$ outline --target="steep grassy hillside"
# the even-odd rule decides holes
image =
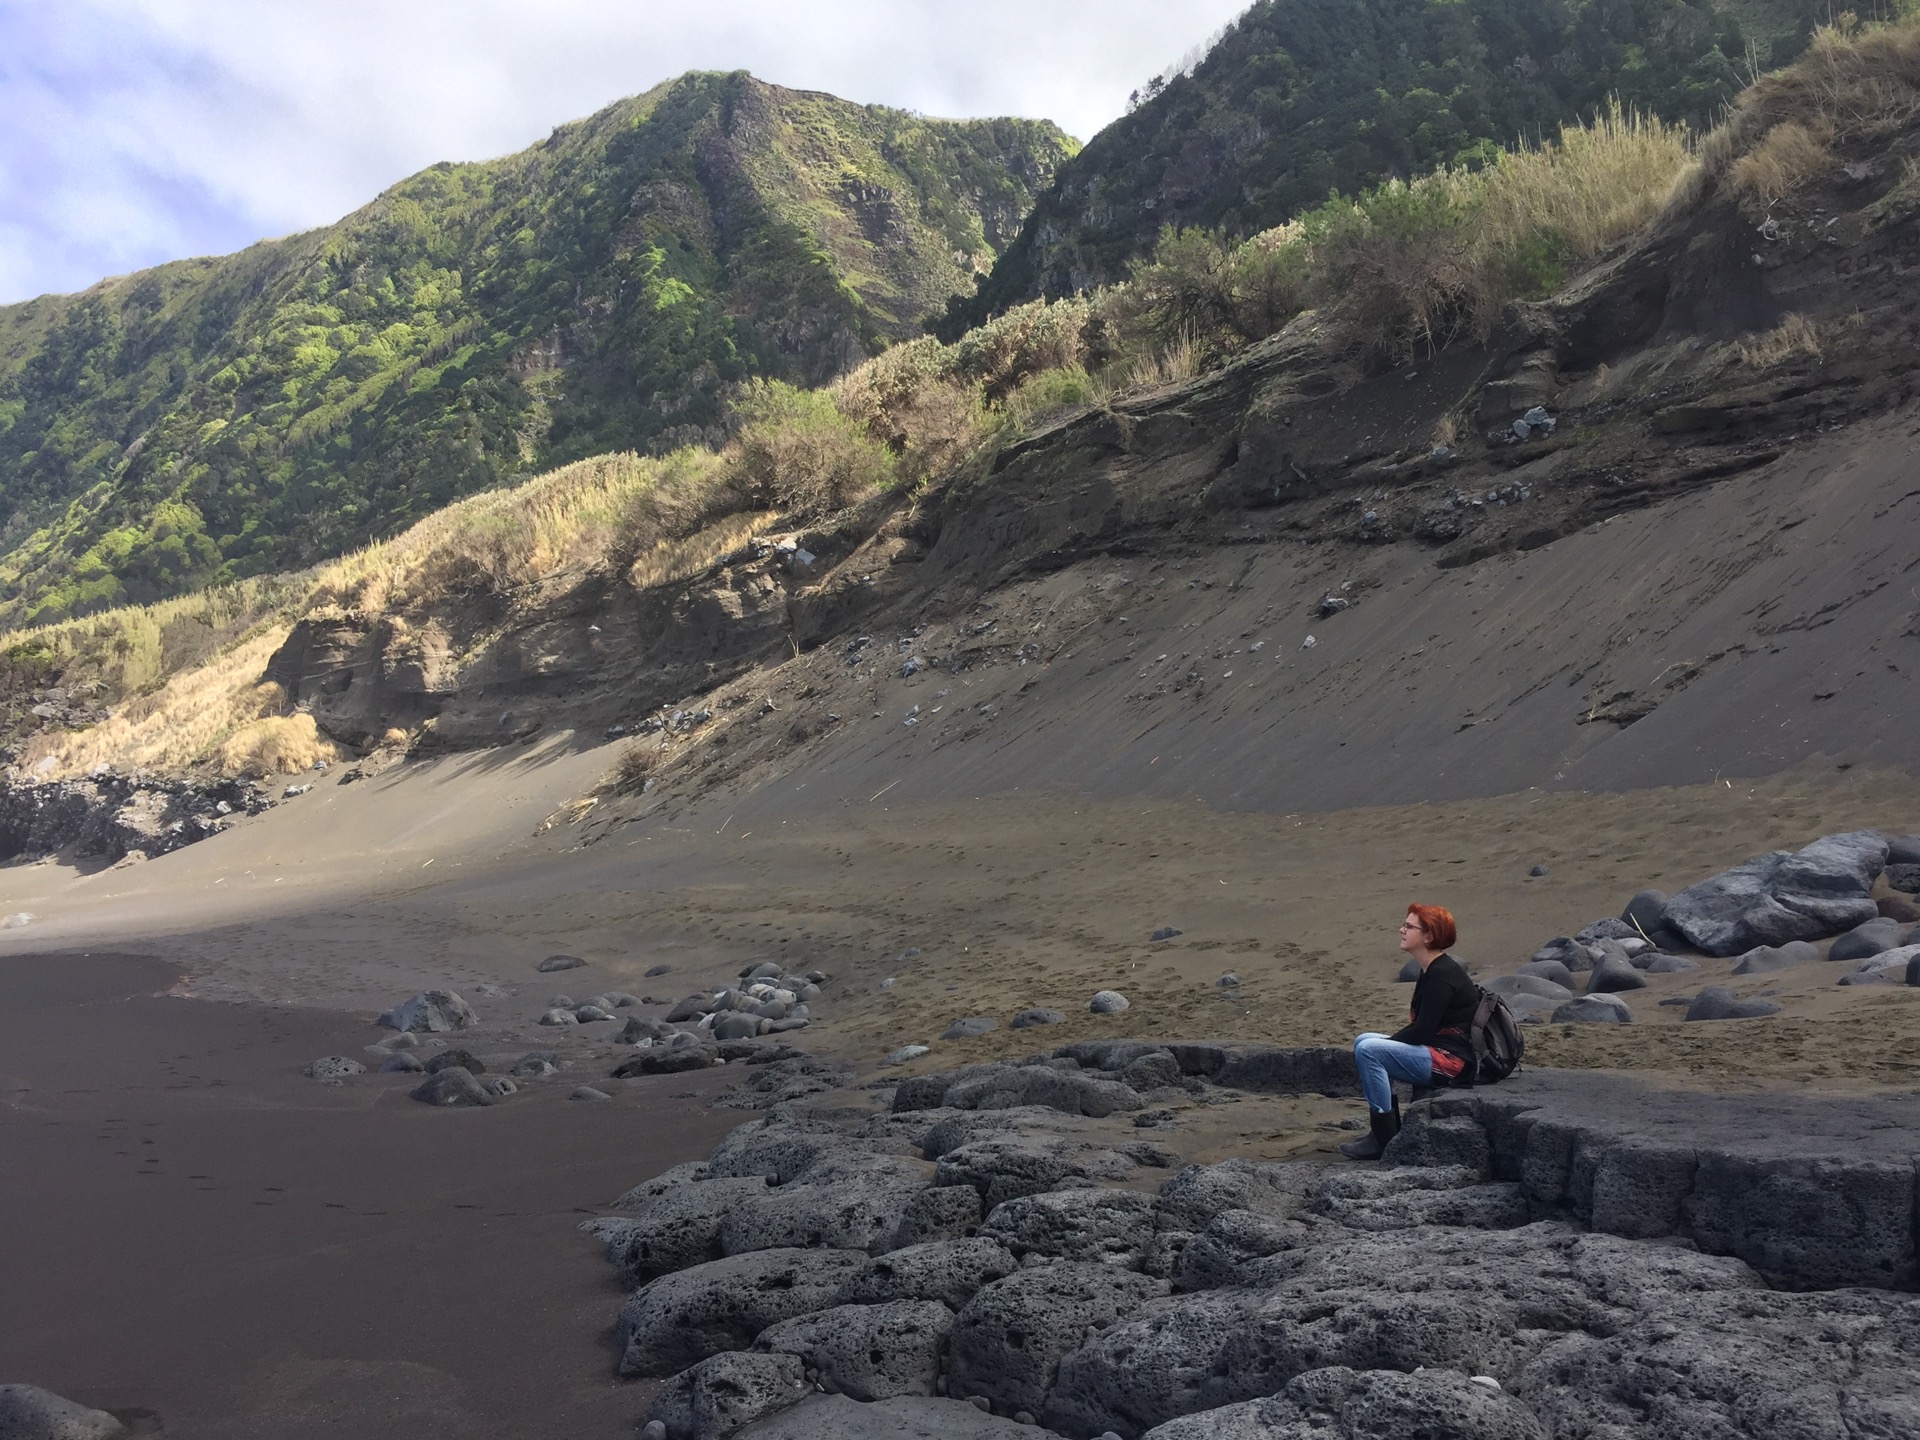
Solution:
[[[1826,0],[1355,0],[1259,0],[1191,73],[1149,87],[1139,108],[1101,133],[1058,176],[974,300],[957,303],[946,328],[952,333],[1032,297],[1066,295],[1118,280],[1169,224],[1218,227],[1243,236],[1283,223],[1338,191],[1346,194],[1447,164],[1480,163],[1517,140],[1534,141],[1616,99],[1626,108],[1704,129],[1758,67],[1798,55],[1814,23],[1829,16]],[[1854,6],[1861,12],[1899,8],[1904,0]]]
[[[462,495],[584,455],[716,439],[728,387],[755,375],[821,384],[937,312],[1006,246],[1072,143],[1051,124],[1017,120],[943,122],[774,87],[740,74],[692,74],[561,129],[542,144],[500,161],[431,167],[334,226],[217,259],[184,261],[0,312],[0,620],[48,620],[298,565],[396,529]]]

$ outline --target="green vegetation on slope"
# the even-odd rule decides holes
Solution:
[[[1827,0],[1261,0],[1245,13],[1191,75],[1178,77],[1088,144],[1041,198],[1030,222],[973,299],[956,303],[942,332],[952,334],[1027,298],[1067,295],[1117,281],[1167,226],[1198,226],[1247,236],[1291,220],[1337,192],[1349,194],[1451,165],[1483,164],[1505,147],[1539,139],[1616,101],[1626,109],[1704,130],[1753,74],[1800,53],[1816,21],[1829,17]],[[1877,0],[1857,10],[1899,8],[1909,0]]]
[[[1072,145],[1053,125],[1015,120],[942,122],[763,84],[738,73],[690,75],[558,131],[544,143],[498,162],[433,166],[335,226],[224,258],[173,263],[84,292],[0,308],[0,619],[46,621],[308,563],[402,527],[457,498],[586,455],[720,440],[728,393],[757,375],[820,385],[921,324],[995,259]]]

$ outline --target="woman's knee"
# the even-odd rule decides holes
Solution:
[[[1353,1049],[1356,1056],[1373,1049],[1381,1043],[1387,1040],[1386,1036],[1377,1032],[1367,1032],[1358,1036],[1353,1043]]]

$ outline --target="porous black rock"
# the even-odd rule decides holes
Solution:
[[[1878,911],[1868,892],[1885,867],[1889,844],[1879,832],[1863,831],[1827,836],[1797,852],[1777,852],[1757,857],[1670,896],[1664,911],[1665,924],[1681,933],[1694,948],[1713,956],[1739,955],[1758,947],[1835,936],[1876,917]]]
[[[622,1375],[664,1378],[725,1351],[747,1349],[764,1330],[782,1321],[827,1308],[835,1291],[867,1261],[863,1254],[838,1250],[782,1249],[736,1255],[657,1278],[631,1296],[621,1310],[616,1332]]]
[[[1136,1310],[1145,1300],[1168,1293],[1166,1283],[1113,1266],[1062,1262],[1026,1270],[982,1288],[958,1315],[952,1333],[949,1375],[950,1394],[987,1397],[999,1410],[1042,1410],[1061,1358],[1081,1345],[1090,1327],[1106,1326]]]
[[[1016,1272],[1020,1267],[1013,1254],[998,1241],[981,1236],[913,1244],[875,1257],[843,1284],[833,1298],[836,1305],[878,1305],[900,1300],[937,1301],[957,1312],[984,1286]],[[972,1195],[970,1191],[950,1188],[934,1194]]]
[[[1920,894],[1920,863],[1903,863],[1887,865],[1885,875],[1889,888],[1911,895]]]
[[[988,1214],[979,1231],[980,1238],[1001,1244],[1024,1264],[1032,1257],[1139,1268],[1155,1229],[1155,1207],[1152,1197],[1135,1191],[1088,1187],[1028,1195],[1007,1201]]]
[[[824,1388],[867,1403],[902,1396],[933,1396],[955,1314],[939,1301],[898,1300],[874,1304],[843,1305],[778,1323],[763,1332],[755,1341],[755,1350],[795,1354]]]
[[[669,1378],[646,1413],[646,1422],[662,1424],[669,1440],[719,1440],[762,1418],[788,1409],[813,1395],[801,1358],[789,1353],[748,1353],[731,1351],[711,1357]]]
[[[1526,1404],[1498,1387],[1450,1368],[1433,1368],[1416,1374],[1332,1367],[1297,1374],[1279,1394],[1174,1419],[1149,1431],[1143,1440],[1324,1440],[1397,1440],[1417,1434],[1437,1440],[1549,1440],[1550,1432]]]
[[[721,1177],[680,1184],[644,1201],[622,1199],[618,1208],[629,1211],[631,1217],[592,1222],[607,1243],[608,1257],[629,1287],[638,1287],[656,1278],[722,1258],[721,1233],[727,1217],[740,1202],[767,1193],[765,1177]]]
[[[902,1397],[865,1405],[841,1395],[817,1395],[801,1404],[735,1432],[735,1440],[1033,1440],[1036,1431],[957,1399]]]
[[[455,1047],[443,1051],[426,1061],[424,1069],[430,1074],[436,1074],[446,1069],[457,1066],[477,1075],[487,1073],[485,1064],[470,1051],[463,1048]]]

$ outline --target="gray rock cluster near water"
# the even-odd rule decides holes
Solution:
[[[1164,1088],[1352,1092],[1351,1060],[1342,1051],[1106,1040],[892,1084],[881,1113],[790,1104],[733,1131],[710,1156],[635,1188],[589,1225],[631,1291],[616,1324],[622,1374],[665,1381],[641,1434],[672,1440],[1057,1434],[1083,1440],[1298,1440],[1431,1434],[1461,1440],[1920,1436],[1920,1300],[1912,1098],[1665,1095],[1622,1076],[1541,1072],[1414,1106],[1381,1167],[1236,1160],[1184,1168],[1170,1150],[1088,1117],[1136,1111]]]
[[[1647,975],[1699,972],[1708,961],[1732,960],[1727,979],[1768,974],[1823,960],[1846,966],[1835,975],[1838,985],[1920,984],[1920,924],[1886,915],[1871,893],[1883,874],[1895,890],[1920,891],[1920,836],[1889,837],[1875,830],[1826,836],[1801,850],[1763,855],[1671,895],[1648,889],[1632,897],[1619,918],[1596,921],[1574,935],[1549,940],[1515,973],[1488,981],[1486,988],[1501,994],[1522,1021],[1566,1023],[1632,1023],[1632,1008],[1620,996],[1648,985]],[[1697,1021],[1757,1018],[1778,1014],[1782,1008],[1763,998],[1742,998],[1726,985],[1709,985],[1694,997],[1684,1018]],[[1817,941],[1834,940],[1823,956]]]

